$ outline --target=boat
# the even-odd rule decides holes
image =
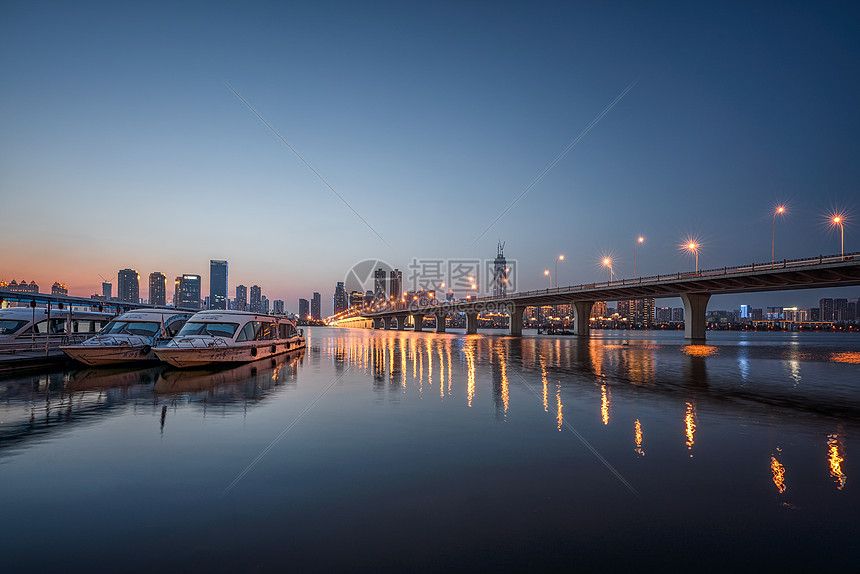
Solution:
[[[172,338],[193,315],[192,312],[175,309],[140,309],[127,312],[113,320],[96,335],[79,344],[60,347],[69,357],[91,366],[95,366],[134,362],[146,362],[155,363],[159,361],[153,350],[156,345]]]
[[[303,348],[306,342],[302,331],[297,331],[295,321],[285,316],[275,316],[251,312],[223,310],[205,310],[193,315],[174,338],[168,342],[153,349],[158,359],[180,368],[201,366],[220,363],[247,363]]]
[[[109,313],[76,310],[70,307],[66,309],[53,309],[26,307],[10,307],[0,310],[0,353],[9,354],[24,351],[42,351],[46,349],[55,350],[60,346],[84,341],[97,333],[115,317]]]

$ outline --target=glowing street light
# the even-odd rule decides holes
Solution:
[[[558,287],[558,262],[564,260],[564,255],[559,255],[555,263],[555,284],[556,290]]]
[[[844,226],[843,228],[844,220],[844,216],[841,214],[837,214],[832,217],[832,225],[840,227],[841,243],[841,257],[844,261]]]
[[[636,248],[637,244],[640,244],[644,242],[644,238],[643,236],[639,236],[636,242],[634,242],[633,265],[633,277],[635,280],[636,274],[636,269],[635,271],[636,263]]]
[[[786,210],[785,206],[781,205],[774,210],[773,218],[772,231],[772,266],[774,263],[775,237],[775,219],[777,215],[782,215]]]
[[[552,286],[552,276],[549,271],[550,270],[545,270],[543,274],[549,278],[549,288],[553,287]]]
[[[603,265],[609,268],[610,274],[610,284],[613,280],[613,272],[612,263],[611,259],[607,257],[603,259]]]
[[[688,250],[692,251],[695,255],[695,260],[696,266],[695,270],[698,275],[698,253],[699,245],[692,241],[685,246]]]

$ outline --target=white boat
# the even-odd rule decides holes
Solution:
[[[59,347],[70,357],[91,366],[135,362],[158,362],[159,360],[153,352],[153,347],[177,334],[193,313],[187,311],[172,309],[138,309],[123,314],[112,321],[95,336],[79,344]]]
[[[113,319],[114,315],[107,313],[75,310],[71,308],[63,309],[51,309],[49,316],[47,308],[11,307],[0,310],[0,353],[15,353],[21,351],[56,349],[59,345],[81,342],[96,334]]]
[[[208,310],[196,313],[170,342],[153,349],[159,359],[177,367],[191,367],[219,363],[237,363],[250,362],[299,349],[305,347],[305,337],[296,328],[295,322],[287,317],[239,311]]]

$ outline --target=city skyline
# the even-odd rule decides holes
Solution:
[[[678,245],[694,237],[698,265],[704,269],[839,252],[843,230],[846,252],[860,250],[857,234],[860,141],[860,112],[854,102],[860,80],[856,6],[832,2],[807,6],[723,4],[707,12],[682,3],[625,7],[545,5],[485,9],[457,4],[425,6],[265,6],[258,11],[213,4],[202,28],[192,7],[172,7],[166,20],[157,3],[131,16],[87,3],[43,9],[23,4],[8,7],[2,25],[3,110],[0,144],[0,185],[4,200],[0,238],[7,246],[0,279],[66,283],[71,295],[90,296],[118,270],[202,275],[201,293],[209,293],[208,260],[230,261],[230,284],[261,285],[269,297],[291,304],[313,292],[324,293],[322,315],[330,314],[332,288],[358,262],[373,257],[405,270],[413,258],[488,258],[502,238],[508,259],[517,261],[518,290],[543,288],[549,269],[560,286],[604,280],[608,272],[599,262],[609,257],[615,277],[628,277],[645,275],[692,269],[695,263]],[[766,293],[743,299],[752,304],[809,307],[823,292]],[[273,216],[283,220],[264,242],[241,232]],[[708,308],[732,308],[740,298],[717,296]],[[844,227],[828,226],[828,217],[843,209]],[[35,200],[56,207],[29,217]],[[857,297],[848,289],[825,291],[829,297]],[[134,225],[126,226],[126,206],[134,209]]]

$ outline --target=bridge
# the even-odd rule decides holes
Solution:
[[[509,294],[505,296],[488,297],[415,306],[399,303],[380,310],[365,310],[345,313],[331,318],[328,324],[338,326],[395,328],[404,329],[407,318],[412,317],[415,331],[422,331],[424,317],[432,314],[436,319],[436,332],[445,332],[447,314],[466,313],[466,334],[476,334],[479,314],[494,311],[509,314],[509,335],[522,335],[524,310],[528,307],[552,305],[571,305],[574,316],[574,334],[588,337],[590,312],[594,302],[650,298],[681,297],[685,312],[685,337],[690,341],[704,341],[706,336],[706,312],[709,299],[712,295],[851,286],[860,285],[860,253],[844,254],[737,266],[594,283]]]

